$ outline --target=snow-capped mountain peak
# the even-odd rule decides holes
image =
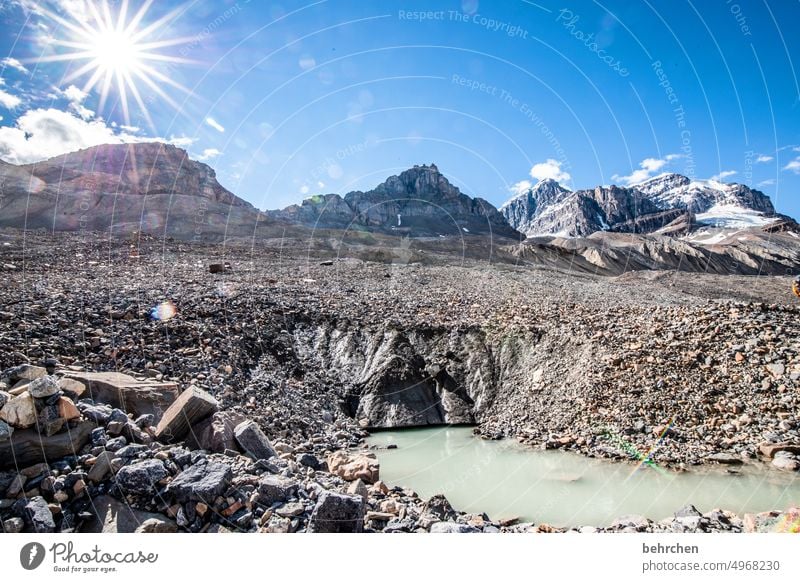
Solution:
[[[589,190],[570,191],[552,180],[544,180],[528,190],[514,197],[499,209],[513,227],[528,235],[557,234],[567,236],[585,236],[599,230],[608,230],[622,232],[653,232],[680,218],[685,221],[687,216],[694,215],[697,222],[717,227],[729,225],[733,227],[765,224],[774,219],[775,211],[769,198],[761,192],[738,183],[725,183],[715,180],[698,180],[674,173],[665,173],[628,187],[599,187]]]

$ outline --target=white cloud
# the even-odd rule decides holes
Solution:
[[[783,167],[783,170],[791,171],[797,174],[800,174],[800,157],[798,157],[793,160],[789,162],[786,166]]]
[[[20,98],[7,92],[3,90],[0,90],[0,104],[7,109],[13,109],[20,105],[22,101]]]
[[[767,179],[762,181],[757,184],[759,187],[770,186],[775,184],[775,179]]]
[[[203,150],[203,152],[196,158],[201,161],[205,161],[219,156],[222,152],[215,148],[208,148]]]
[[[658,171],[664,168],[668,163],[681,157],[681,154],[669,154],[662,158],[647,158],[641,161],[639,165],[640,169],[635,170],[630,174],[626,176],[616,174],[612,176],[613,180],[620,182],[627,186],[638,184],[650,178]]]
[[[714,181],[721,181],[728,177],[735,175],[738,172],[731,170],[727,170],[729,171],[721,171],[717,174],[711,177],[710,179]]]
[[[562,163],[553,159],[548,159],[544,162],[534,164],[529,173],[531,177],[539,180],[552,179],[558,182],[567,182],[571,179],[571,175],[567,171],[562,171],[561,167]]]
[[[64,90],[56,89],[59,95],[65,98],[69,101],[69,109],[75,112],[84,120],[90,120],[95,116],[95,112],[89,109],[83,105],[83,101],[87,98],[88,94],[74,85],[71,85]]]
[[[300,193],[304,195],[309,193],[310,190],[308,186],[307,185],[303,185],[300,189]]]
[[[10,163],[21,164],[36,162],[66,153],[101,144],[133,143],[153,141],[159,141],[186,148],[195,141],[186,137],[158,138],[131,135],[125,132],[117,132],[101,120],[87,121],[67,111],[50,108],[28,110],[16,120],[15,127],[0,127],[0,158]]]
[[[317,187],[320,189],[324,188],[325,187],[325,183],[321,181],[318,181],[317,183]]]
[[[524,193],[531,189],[533,185],[531,181],[527,180],[522,180],[512,185],[509,189],[511,193],[515,195],[519,195]]]
[[[62,91],[63,96],[67,98],[71,102],[82,103],[85,98],[87,97],[87,93],[82,90],[74,85],[70,85],[68,88]]]
[[[18,60],[14,58],[10,57],[6,57],[0,62],[3,66],[12,68],[17,70],[23,73],[29,73],[28,69]]]
[[[775,158],[772,156],[767,155],[759,154],[754,162],[759,163],[766,163],[771,161]]]
[[[205,121],[207,125],[208,125],[221,133],[225,133],[225,128],[214,119],[211,117],[206,117]]]

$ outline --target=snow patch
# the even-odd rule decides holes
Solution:
[[[761,227],[777,220],[777,218],[764,216],[761,212],[731,204],[718,204],[708,209],[706,212],[697,214],[696,219],[698,223],[721,228],[738,228]]]

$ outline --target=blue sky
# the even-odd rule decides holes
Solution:
[[[65,23],[84,22],[99,27],[84,0],[0,0],[2,70],[0,92],[0,158],[23,163],[102,142],[163,139],[180,145],[216,169],[221,183],[260,208],[279,208],[314,194],[370,188],[413,164],[433,162],[465,192],[499,205],[518,187],[552,176],[574,189],[612,183],[628,184],[670,170],[701,179],[717,176],[758,188],[771,196],[779,211],[800,217],[800,72],[800,43],[793,25],[800,21],[800,3],[795,1],[693,0],[530,2],[522,0],[382,1],[325,0],[310,2],[223,1],[153,2],[134,30],[160,22],[137,43],[157,43],[147,50],[164,56],[132,76],[147,116],[128,88],[124,99],[113,81],[103,101],[102,81],[85,91],[94,69],[69,77],[98,54],[97,35],[78,34]],[[111,69],[135,66],[126,57],[101,48],[102,65]],[[125,22],[129,22],[144,2],[129,0]],[[124,0],[109,1],[108,13],[114,21]],[[72,52],[91,53],[89,58],[62,56]],[[87,52],[73,43],[93,45]]]

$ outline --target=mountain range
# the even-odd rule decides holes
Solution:
[[[769,197],[759,191],[740,184],[727,184],[712,180],[694,180],[678,174],[662,174],[630,187],[604,186],[574,192],[549,179],[543,180],[509,200],[499,209],[511,226],[528,236],[586,237],[597,231],[648,233],[663,231],[667,233],[688,232],[693,225],[734,226],[763,226],[778,218]]]
[[[631,186],[605,186],[573,191],[552,180],[543,180],[509,200],[498,209],[484,199],[469,197],[448,181],[435,164],[413,166],[367,191],[319,195],[279,210],[260,211],[219,184],[213,168],[193,160],[181,149],[161,142],[97,146],[25,166],[0,162],[0,227],[65,231],[102,231],[118,234],[138,231],[184,239],[217,240],[226,238],[313,239],[316,249],[342,254],[338,241],[362,251],[371,245],[393,249],[401,236],[410,251],[413,245],[428,257],[457,253],[461,256],[488,256],[511,262],[523,262],[604,274],[620,274],[626,271],[674,269],[723,273],[782,274],[800,267],[800,227],[790,218],[776,213],[768,195],[744,185],[691,179],[677,174],[664,174]],[[363,256],[386,258],[383,251]]]

